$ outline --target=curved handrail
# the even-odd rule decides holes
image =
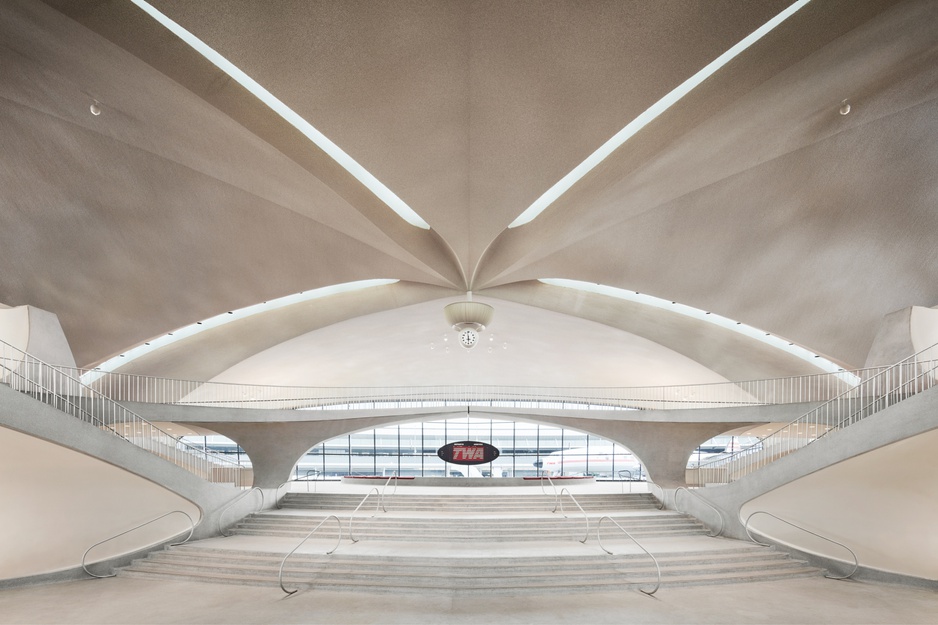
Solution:
[[[657,509],[660,510],[664,508],[664,502],[665,498],[664,494],[664,490],[661,486],[656,484],[655,482],[649,481],[648,484],[650,490],[652,487],[656,488],[661,491],[661,497],[657,497],[654,493],[651,493],[658,501]]]
[[[750,532],[749,523],[752,517],[758,514],[764,514],[828,542],[838,545],[850,552],[854,560],[854,567],[852,571],[845,576],[835,576],[825,573],[825,577],[836,580],[842,580],[850,578],[858,570],[859,564],[858,559],[854,551],[844,544],[814,532],[771,513],[764,511],[755,511],[748,516],[745,522],[744,527],[747,535],[754,543],[765,546],[772,546],[771,544],[758,542],[753,538]]]
[[[326,552],[326,555],[330,555],[336,551],[342,539],[341,522],[339,518],[335,515],[330,515],[324,519],[311,531],[301,540],[299,544],[284,557],[279,568],[278,579],[281,588],[288,596],[296,593],[298,589],[290,591],[285,588],[283,584],[283,569],[287,559],[301,547],[309,538],[315,532],[330,519],[336,519],[339,529],[338,536],[338,540],[335,547],[331,550]]]
[[[368,498],[373,494],[379,495],[379,499],[377,503],[375,511],[369,518],[374,518],[377,514],[378,510],[383,505],[380,497],[380,493],[377,487],[373,487],[365,496],[355,509],[350,515],[349,520],[349,538],[353,543],[357,543],[359,541],[353,537],[352,524],[355,515],[364,504]],[[386,509],[384,509],[385,513]]]
[[[578,542],[585,543],[588,539],[590,527],[589,517],[572,494],[567,488],[563,488],[555,500],[555,506],[551,513],[556,512],[558,505],[562,514],[563,514],[564,518],[569,518],[564,511],[562,501],[563,494],[566,493],[571,499],[583,514],[586,521],[586,533],[584,538]]]
[[[654,594],[659,589],[661,580],[661,575],[660,566],[657,560],[641,543],[610,516],[602,516],[597,525],[597,540],[601,548],[608,554],[613,555],[613,553],[602,545],[600,533],[602,522],[608,519],[613,523],[623,532],[644,552],[653,560],[656,569],[657,579],[654,590],[648,591],[639,588],[640,591],[650,596]]]
[[[548,483],[552,487],[554,500],[555,500],[555,507],[556,505],[556,499],[558,495],[556,487],[552,481],[549,475],[540,476],[540,486],[543,494],[547,496],[551,496],[544,487],[544,480],[546,479]]]
[[[288,481],[281,483],[277,488],[275,492],[275,505],[278,509],[282,509],[281,503],[284,496],[285,498],[286,493],[281,497],[280,490],[285,486],[291,484],[294,480],[288,480]]]
[[[226,533],[222,529],[223,525],[222,522],[222,518],[227,511],[233,507],[235,503],[246,497],[253,492],[256,491],[260,492],[261,496],[261,504],[260,509],[264,508],[265,498],[263,491],[260,487],[254,487],[249,490],[235,497],[219,514],[217,518],[217,524],[218,532],[227,537],[231,535]]]
[[[379,504],[383,511],[387,512],[385,501],[385,494],[388,486],[393,478],[395,484],[394,488],[391,493],[388,497],[392,497],[396,492],[398,487],[399,481],[399,476],[397,475],[397,471],[393,471],[391,475],[389,476],[382,489],[380,496]]]
[[[618,470],[617,474],[622,485],[621,491],[624,493],[625,488],[624,484],[628,481],[629,487],[629,493],[632,494],[632,489],[633,477],[631,471],[623,469],[624,470]],[[628,480],[624,479],[623,474],[628,474]]]
[[[288,480],[280,484],[275,491],[275,506],[279,509],[283,509],[281,504],[282,500],[287,493],[282,494],[281,496],[280,491],[283,487],[296,482],[301,482],[305,481],[307,484],[307,494],[308,492],[308,484],[310,480],[296,479],[291,479],[293,480]],[[311,471],[315,471],[317,470],[307,471],[307,479]]]
[[[313,469],[305,472],[306,473],[304,481],[306,482],[306,487],[307,491],[305,492],[309,493],[309,485],[310,481],[314,481],[314,485],[319,480],[309,480],[311,474],[318,478],[323,473],[319,470]],[[316,490],[314,488],[314,493]]]
[[[138,525],[125,531],[98,542],[87,549],[82,556],[81,561],[81,566],[86,573],[95,578],[102,578],[116,577],[116,572],[109,575],[98,575],[88,570],[85,562],[87,554],[93,549],[98,546],[134,531],[152,523],[174,514],[182,514],[187,517],[190,523],[190,528],[188,536],[182,541],[177,543],[171,543],[171,546],[178,546],[188,541],[191,537],[194,531],[194,522],[191,516],[187,513],[181,510],[174,510]]]
[[[678,506],[678,493],[682,491],[686,492],[705,504],[711,508],[716,513],[720,520],[720,528],[718,532],[710,534],[710,537],[716,537],[721,535],[725,528],[725,522],[722,513],[712,504],[700,496],[685,487],[678,487],[674,493],[674,506],[676,511],[682,512]]]

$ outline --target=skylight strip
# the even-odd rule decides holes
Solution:
[[[826,372],[836,374],[838,378],[854,386],[858,385],[860,381],[859,377],[852,373],[844,370],[841,366],[807,349],[765,331],[722,316],[685,305],[648,295],[604,285],[568,279],[539,279],[545,284],[608,296],[676,313],[732,331],[761,342],[792,355]]]
[[[575,184],[613,152],[652,121],[704,81],[807,4],[811,0],[799,0],[793,4],[746,37],[662,98],[637,117],[548,190],[514,220],[508,227],[514,228],[531,222]]]
[[[398,279],[372,279],[327,286],[317,289],[298,293],[221,314],[173,331],[130,349],[123,353],[102,363],[92,371],[81,375],[81,382],[89,384],[136,359],[179,341],[189,338],[207,330],[217,328],[228,323],[295,304],[373,287],[398,283]]]
[[[394,193],[344,151],[299,115],[244,72],[198,38],[162,13],[144,0],[130,0],[136,5],[249,91],[303,134],[338,163],[407,223],[426,230],[430,229],[430,225]]]

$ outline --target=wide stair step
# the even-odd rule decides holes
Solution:
[[[559,539],[582,538],[586,530],[586,519],[578,512],[565,518],[560,514],[543,513],[521,517],[459,516],[448,515],[405,517],[381,513],[375,516],[339,514],[342,536],[348,536],[350,520],[355,539],[413,541],[417,536],[423,541],[460,541],[477,540],[500,541],[538,541]],[[339,526],[325,514],[313,513],[305,515],[266,512],[249,515],[229,531],[234,535],[273,536],[302,538],[325,520],[315,536],[323,539],[338,538]],[[613,515],[616,521],[635,536],[699,535],[708,533],[706,527],[692,517],[672,512],[660,512],[656,510],[651,514],[634,516],[621,514]],[[595,527],[601,517],[593,515],[589,519],[591,528]]]
[[[514,496],[510,498],[466,495],[438,495],[430,496],[398,494],[384,498],[384,507],[390,512],[464,512],[477,514],[551,511],[555,505],[555,497],[539,494]],[[288,493],[280,500],[279,507],[287,509],[305,509],[338,511],[355,509],[362,501],[362,494],[314,493]],[[586,511],[657,510],[657,500],[649,493],[632,494],[578,494],[576,498],[581,507]],[[378,496],[367,502],[365,508],[377,506]],[[565,497],[564,506],[574,506],[569,499]]]
[[[403,557],[295,554],[284,568],[284,585],[289,588],[407,592],[517,593],[522,592],[598,592],[626,587],[650,587],[656,580],[653,563],[645,554],[578,556],[485,557]],[[123,576],[268,586],[277,586],[283,553],[200,548],[196,545],[185,545],[157,553],[122,570]],[[818,570],[769,549],[745,547],[735,549],[657,554],[661,572],[661,587],[747,582],[818,575]]]
[[[772,549],[737,541],[707,538],[708,529],[693,517],[657,508],[656,499],[646,494],[576,494],[585,515],[571,502],[564,500],[564,511],[552,512],[556,500],[540,494],[406,495],[385,500],[386,512],[376,512],[377,501],[353,514],[363,494],[292,493],[283,499],[283,509],[250,514],[231,529],[231,538],[212,539],[155,552],[119,572],[120,576],[277,587],[282,558],[322,522],[321,526],[304,548],[290,557],[284,569],[284,585],[288,588],[369,592],[503,594],[621,591],[626,588],[648,589],[656,580],[654,562],[611,523],[602,525],[602,543],[618,555],[606,555],[597,543],[597,527],[601,517],[609,515],[634,537],[650,547],[661,567],[661,587],[737,583],[818,575],[819,571]],[[333,555],[320,553],[336,546],[341,531],[342,541]],[[358,543],[349,543],[349,523]],[[590,530],[586,544],[578,542],[586,536],[587,518]],[[339,517],[341,528],[330,515]]]

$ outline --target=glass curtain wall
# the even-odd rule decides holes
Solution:
[[[627,451],[616,445],[616,454],[610,453],[614,445],[606,439],[569,429],[529,423],[470,417],[411,423],[384,427],[335,438],[315,446],[296,465],[294,477],[303,477],[314,470],[327,478],[348,475],[393,475],[423,477],[525,477],[543,475],[593,475],[601,478],[618,479],[620,470],[629,469],[628,478],[640,478]],[[458,441],[478,441],[491,444],[501,451],[496,461],[480,465],[467,466],[444,463],[437,455],[437,450],[445,444]]]
[[[646,477],[643,467],[628,450],[600,437],[569,429],[546,425],[466,416],[446,420],[406,423],[337,437],[318,445],[305,454],[294,468],[294,480],[315,476],[333,478],[348,475],[365,475],[438,476],[510,477],[591,475],[601,479],[641,480]],[[444,463],[436,454],[444,444],[466,440],[478,441],[492,444],[500,450],[500,456],[493,462],[481,465],[467,466]],[[757,439],[751,436],[719,435],[701,445],[688,460],[688,468],[692,469],[716,455],[754,444]],[[225,455],[242,466],[250,466],[249,458],[241,448],[223,435],[187,436],[181,439],[190,445]]]

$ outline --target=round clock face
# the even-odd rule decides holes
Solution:
[[[471,348],[475,346],[478,341],[478,334],[474,330],[470,329],[465,329],[459,333],[459,340],[461,345],[466,348]]]

